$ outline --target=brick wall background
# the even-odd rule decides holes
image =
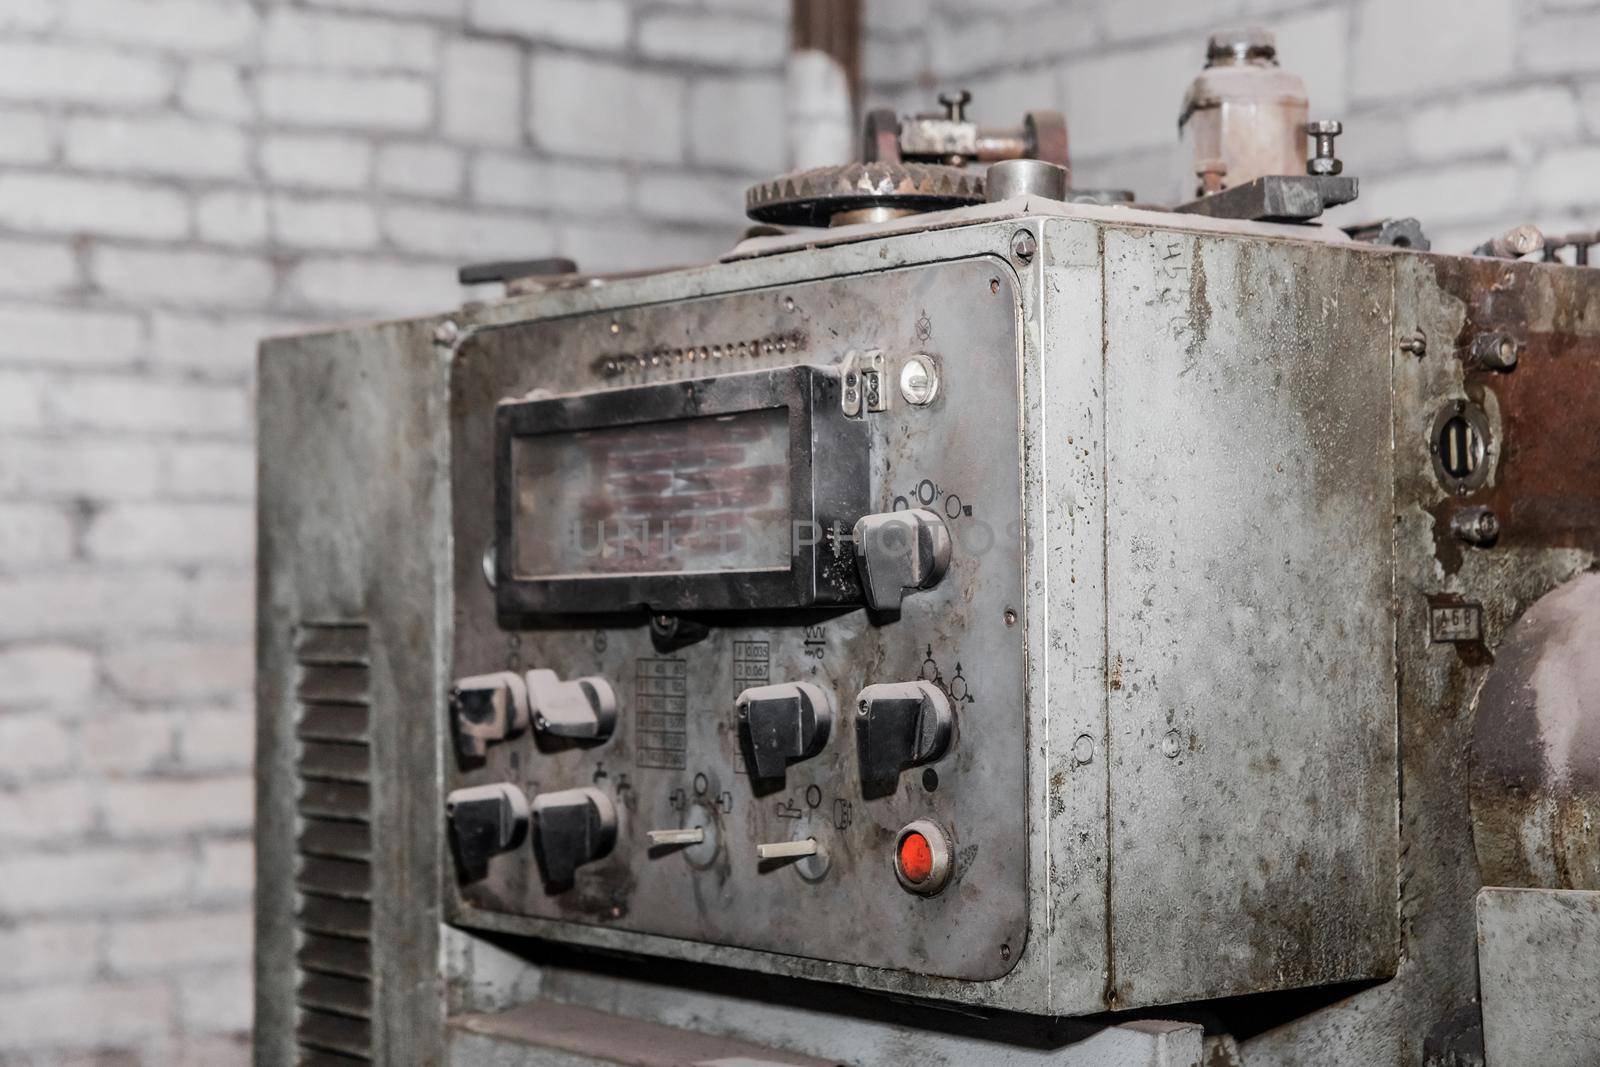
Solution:
[[[1281,63],[1306,77],[1313,118],[1340,118],[1346,123],[1338,154],[1362,181],[1361,199],[1334,216],[1347,223],[1390,215],[1417,215],[1438,250],[1461,251],[1512,225],[1532,221],[1552,233],[1595,227],[1600,217],[1600,80],[1600,2],[1593,0],[956,0],[867,0],[863,65],[871,99],[890,99],[906,110],[930,108],[936,86],[967,85],[975,94],[973,114],[981,120],[1012,123],[1031,107],[1061,107],[1069,117],[1077,185],[1130,187],[1155,200],[1172,200],[1181,171],[1174,147],[1182,92],[1202,64],[1207,31],[1230,24],[1260,24],[1276,31]]]
[[[736,236],[743,185],[797,159],[812,164],[853,139],[827,125],[834,75],[813,62],[785,71],[787,3],[777,0],[3,0],[0,4],[0,1063],[242,1063],[249,1019],[253,474],[250,377],[256,337],[313,322],[444,308],[461,298],[452,271],[461,261],[562,252],[595,269],[705,259]],[[1032,106],[1064,106],[1072,123],[1079,183],[1121,185],[1161,198],[1173,187],[1175,110],[1213,24],[1252,19],[1276,28],[1284,61],[1309,79],[1314,114],[1347,120],[1341,153],[1367,190],[1355,214],[1421,214],[1438,246],[1460,248],[1505,225],[1530,220],[1561,230],[1600,217],[1600,5],[1592,0],[1215,0],[867,0],[866,100],[925,108],[936,84],[971,86],[978,116],[1010,123]]]
[[[463,261],[563,252],[590,268],[705,260],[737,236],[744,184],[787,165],[784,123],[787,5],[759,0],[656,3],[631,0],[3,0],[0,4],[0,1063],[242,1064],[250,1015],[253,478],[251,368],[259,335],[346,317],[439,310],[461,300],[453,269]]]

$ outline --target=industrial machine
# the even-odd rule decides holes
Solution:
[[[1270,38],[1214,37],[1211,66],[1183,106],[1200,195],[1173,208],[1070,184],[1065,123],[1038,111],[1013,130],[980,129],[950,96],[941,115],[870,114],[860,162],[780,177],[750,190],[753,231],[715,264],[620,277],[549,262],[473,268],[466,278],[505,280],[508,296],[432,316],[266,341],[260,364],[258,1062],[322,1064],[1480,1064],[1600,1062],[1594,935],[1600,932],[1600,655],[1600,283],[1556,242],[1519,230],[1468,256],[1431,254],[1414,219],[1339,229],[1317,219],[1358,190],[1333,153],[1337,123],[1307,121],[1304,98],[1265,96],[1249,69],[1279,85]]]

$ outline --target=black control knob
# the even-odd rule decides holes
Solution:
[[[516,849],[525,837],[529,826],[530,810],[527,798],[519,788],[504,782],[454,790],[446,798],[446,813],[456,854],[467,877],[474,880],[485,873],[490,857]]]
[[[529,705],[534,727],[538,733],[557,737],[602,740],[610,736],[615,727],[617,708],[616,696],[610,684],[600,676],[587,676],[563,682],[553,670],[539,669],[528,672],[525,679]]]
[[[929,681],[873,684],[864,688],[857,696],[857,743],[861,778],[868,795],[884,795],[885,787],[891,792],[901,770],[938,759],[949,749],[954,727],[954,719],[949,702],[943,691]]]
[[[951,538],[943,519],[933,511],[918,508],[863,516],[853,527],[853,537],[858,568],[868,605],[875,610],[891,614],[898,613],[905,594],[937,585],[948,567],[951,555]]]
[[[519,734],[527,728],[529,715],[527,691],[523,677],[511,671],[461,678],[452,688],[450,695],[458,751],[465,757],[482,760],[489,745]]]
[[[598,789],[587,787],[539,794],[531,805],[535,851],[545,882],[558,885],[571,883],[579,866],[604,857],[613,849],[617,834],[617,819],[615,807],[609,797]]]
[[[797,682],[756,687],[744,690],[736,699],[736,708],[749,750],[752,774],[760,778],[782,777],[788,763],[808,758],[820,752],[830,735],[836,712],[832,695],[813,683]]]

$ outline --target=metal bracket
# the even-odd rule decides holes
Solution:
[[[1316,218],[1329,208],[1356,200],[1358,193],[1358,178],[1346,176],[1319,176],[1267,175],[1244,184],[1174,207],[1175,212],[1249,221],[1280,222],[1299,222]]]

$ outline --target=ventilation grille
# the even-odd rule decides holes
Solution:
[[[373,1012],[372,922],[371,768],[368,627],[360,623],[303,624],[296,633],[295,655],[299,670],[297,692],[297,818],[296,911],[297,942],[296,1031],[300,1065],[325,1067],[372,1061],[371,1023]]]

